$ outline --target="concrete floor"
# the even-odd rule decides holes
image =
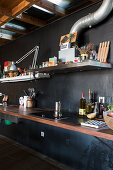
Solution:
[[[3,136],[0,136],[0,170],[70,170],[70,168],[69,168],[64,165],[60,164],[60,163],[53,160],[35,151],[13,141]]]

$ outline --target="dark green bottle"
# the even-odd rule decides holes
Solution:
[[[86,100],[84,96],[84,93],[82,93],[82,98],[80,99],[79,110],[79,115],[82,116],[86,116]]]

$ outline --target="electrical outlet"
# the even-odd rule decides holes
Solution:
[[[44,133],[45,132],[41,131],[41,137],[45,138],[44,137]]]

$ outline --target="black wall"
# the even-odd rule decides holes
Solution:
[[[113,86],[113,81],[112,70],[106,70],[102,71],[98,70],[96,71],[92,71],[78,72],[65,74],[55,75],[51,79],[38,80],[35,82],[11,83],[4,84],[0,84],[0,91],[9,94],[9,100],[10,104],[18,104],[18,98],[24,95],[23,90],[29,87],[34,87],[43,92],[43,94],[38,95],[38,99],[37,106],[42,107],[54,108],[54,101],[60,100],[62,104],[62,109],[72,112],[78,111],[79,100],[83,91],[87,99],[88,95],[88,89],[90,88],[98,93],[99,96],[112,96],[113,94],[112,90]],[[91,6],[62,19],[55,22],[47,26],[35,31],[30,34],[20,38],[8,44],[1,47],[0,50],[0,55],[2,58],[2,63],[7,60],[13,60],[15,61],[21,57],[30,50],[36,45],[40,46],[39,56],[38,61],[40,65],[42,61],[47,61],[49,57],[58,56],[60,36],[68,33],[75,22],[82,17],[90,13],[95,11],[99,7],[101,3]],[[91,29],[88,29],[83,32],[79,38],[79,44],[87,43],[91,42],[98,46],[100,42],[110,40],[111,42],[111,46],[109,56],[109,61],[113,64],[113,47],[112,49],[113,43],[113,11],[108,18],[103,22],[101,24],[97,25]],[[32,55],[22,62],[20,66],[29,66],[31,63]]]

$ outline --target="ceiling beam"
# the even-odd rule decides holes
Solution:
[[[84,1],[68,9],[69,13],[76,12],[74,11],[81,10],[83,8],[84,8],[92,3],[90,0],[84,0]]]
[[[33,17],[27,14],[23,13],[17,16],[16,17],[15,19],[23,21],[30,24],[35,25],[39,27],[41,27],[45,25],[46,23],[46,22],[35,17]]]
[[[5,10],[0,10],[3,12],[1,12],[4,16],[0,18],[0,26],[7,22],[11,20],[11,18],[12,18],[20,14],[31,6],[32,6],[33,2],[29,2],[25,0],[24,0],[21,2],[15,7],[10,11],[8,12]]]
[[[3,15],[0,19],[0,26],[1,26],[10,21],[12,19],[9,17],[4,15],[4,17]]]
[[[4,17],[3,15],[0,19],[0,26],[1,26],[12,19],[12,18],[16,18],[15,19],[23,21],[30,24],[35,25],[39,27],[41,27],[45,25],[46,23],[46,22],[37,18],[30,16],[26,14],[20,14],[34,4],[34,0],[33,0],[30,2],[29,2],[25,0],[22,1],[22,2],[17,5],[17,6],[12,9],[12,11],[10,11],[7,13],[8,12],[4,10],[4,12],[2,8],[2,10],[4,13]]]
[[[22,2],[17,5],[17,6],[12,9],[12,16],[17,16],[18,15],[27,9],[31,6],[32,6],[32,3],[34,2],[29,2],[25,0],[22,1]]]
[[[5,23],[9,21],[10,21],[12,15],[12,11],[7,9],[0,6],[0,26],[1,26]]]
[[[89,5],[90,2],[90,4],[93,3],[89,0],[85,0],[79,4],[76,5],[68,9],[68,13],[71,14],[71,13],[81,9]],[[54,16],[47,21],[49,23],[56,21],[56,20],[60,18],[58,16]]]
[[[0,15],[4,16],[2,15],[11,16],[12,16],[12,11],[2,7],[0,7]]]
[[[63,16],[67,15],[68,14],[66,10],[63,8],[61,8],[61,7],[46,0],[26,0],[29,2],[34,2],[32,3],[47,10],[56,14],[56,15]]]

